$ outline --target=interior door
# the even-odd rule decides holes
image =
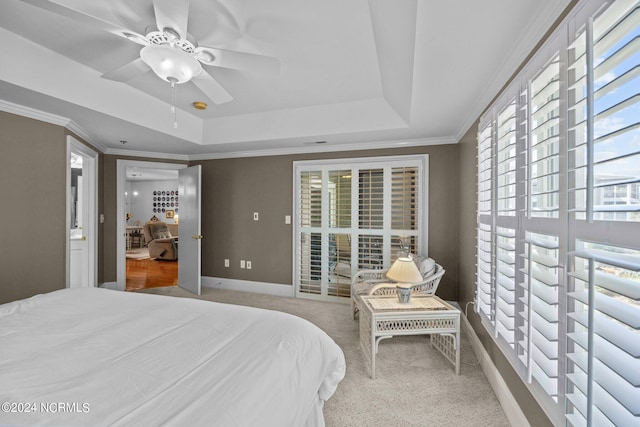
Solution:
[[[180,201],[178,255],[179,259],[178,272],[178,280],[179,286],[199,296],[201,292],[201,241],[202,237],[201,232],[201,165],[179,169],[179,189]]]

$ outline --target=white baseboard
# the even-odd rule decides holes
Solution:
[[[206,276],[202,276],[202,286],[210,288],[223,289],[258,293],[277,296],[290,297],[294,297],[294,289],[292,285],[270,283],[264,282],[259,282]]]
[[[475,354],[479,358],[481,367],[498,400],[499,401],[508,420],[512,426],[530,427],[530,423],[522,411],[501,375],[495,366],[480,340],[463,313],[461,316],[462,321],[461,324],[463,331],[467,336]]]

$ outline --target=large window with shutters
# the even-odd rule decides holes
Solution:
[[[480,119],[478,146],[477,308],[483,323],[555,425],[582,426],[640,426],[640,0],[584,0],[576,6]]]
[[[294,198],[296,218],[294,234],[294,281],[297,297],[339,301],[349,301],[351,279],[358,270],[388,268],[401,250],[427,255],[427,193],[428,157],[424,155],[387,157],[294,162]]]

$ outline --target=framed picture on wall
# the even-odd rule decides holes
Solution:
[[[165,214],[167,219],[173,219],[174,217],[174,210],[166,210]]]

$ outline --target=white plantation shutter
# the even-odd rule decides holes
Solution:
[[[576,244],[576,251],[572,253],[573,265],[570,275],[572,282],[568,309],[569,331],[568,351],[569,367],[569,408],[568,419],[572,425],[604,425],[627,426],[638,425],[640,419],[640,303],[640,252],[612,246],[589,243],[578,240]]]
[[[560,161],[559,157],[560,111],[560,103],[559,58],[556,54],[551,60],[530,83],[530,110],[529,123],[531,130],[529,156],[530,213],[532,217],[558,218],[559,212],[559,173]]]
[[[640,221],[640,166],[640,145],[631,143],[640,139],[640,33],[640,11],[636,2],[622,2],[618,6],[594,21],[593,30],[593,65],[587,64],[593,71],[593,95],[594,100],[593,137],[593,205],[594,219],[621,221]],[[617,20],[620,13],[625,13],[621,20]]]
[[[515,230],[506,228],[498,227],[496,233],[496,288],[495,303],[496,323],[495,330],[496,336],[500,337],[505,340],[508,345],[513,348],[515,344],[515,317],[516,313],[515,304],[515,269],[516,237]]]
[[[481,119],[478,134],[477,312],[498,344],[555,425],[584,426],[640,426],[640,0],[583,0],[564,20]]]
[[[559,257],[559,240],[557,236],[545,235],[527,232],[525,237],[524,268],[524,278],[522,285],[525,291],[522,298],[524,307],[528,314],[522,317],[527,319],[522,329],[524,336],[521,346],[524,355],[530,356],[525,358],[525,364],[529,366],[528,376],[530,381],[536,381],[553,400],[557,402],[559,369],[559,342],[560,304],[559,277],[562,272]]]
[[[294,281],[297,296],[340,301],[350,296],[351,277],[360,269],[380,269],[388,267],[396,258],[398,252],[407,250],[426,256],[426,225],[427,157],[418,155],[378,158],[333,160],[321,162],[294,162],[294,172],[296,187],[295,207],[297,214],[296,228]]]
[[[298,198],[299,202],[298,217],[300,226],[298,259],[300,284],[299,288],[300,292],[312,294],[320,294],[319,280],[321,276],[321,256],[322,248],[321,241],[322,211],[322,176],[321,171],[305,171],[300,174],[298,184]]]
[[[359,200],[359,215],[358,217],[360,229],[382,229],[384,216],[384,173],[383,169],[376,169],[372,170],[359,170],[359,190],[358,194]]]
[[[493,208],[493,124],[492,115],[481,120],[482,123],[478,137],[478,169],[477,178],[478,184],[477,197],[478,201],[477,206],[477,252],[476,259],[477,271],[476,275],[477,287],[477,298],[476,311],[481,315],[481,319],[490,325],[494,325],[495,315],[494,307],[495,301],[495,289],[492,285],[494,281],[493,268],[493,220],[492,216]]]
[[[515,216],[516,212],[516,157],[517,153],[516,146],[516,104],[514,98],[507,105],[497,116],[497,213],[501,216]]]
[[[567,313],[567,398],[567,419],[570,425],[617,426],[640,425],[640,267],[638,198],[640,171],[639,121],[640,117],[640,45],[640,6],[638,1],[616,1],[574,35],[569,48],[570,120],[571,131],[568,140],[570,149],[569,192],[576,230],[570,259]]]
[[[477,301],[476,305],[477,311],[481,316],[481,319],[493,325],[495,321],[495,312],[494,308],[495,300],[495,292],[493,272],[493,250],[491,225],[480,223],[477,230],[478,245],[477,250]]]
[[[418,234],[418,229],[421,197],[418,192],[420,175],[418,167],[395,167],[391,169],[391,213],[391,253],[390,264],[395,261],[399,252],[408,252],[420,254],[422,249],[419,245]]]

